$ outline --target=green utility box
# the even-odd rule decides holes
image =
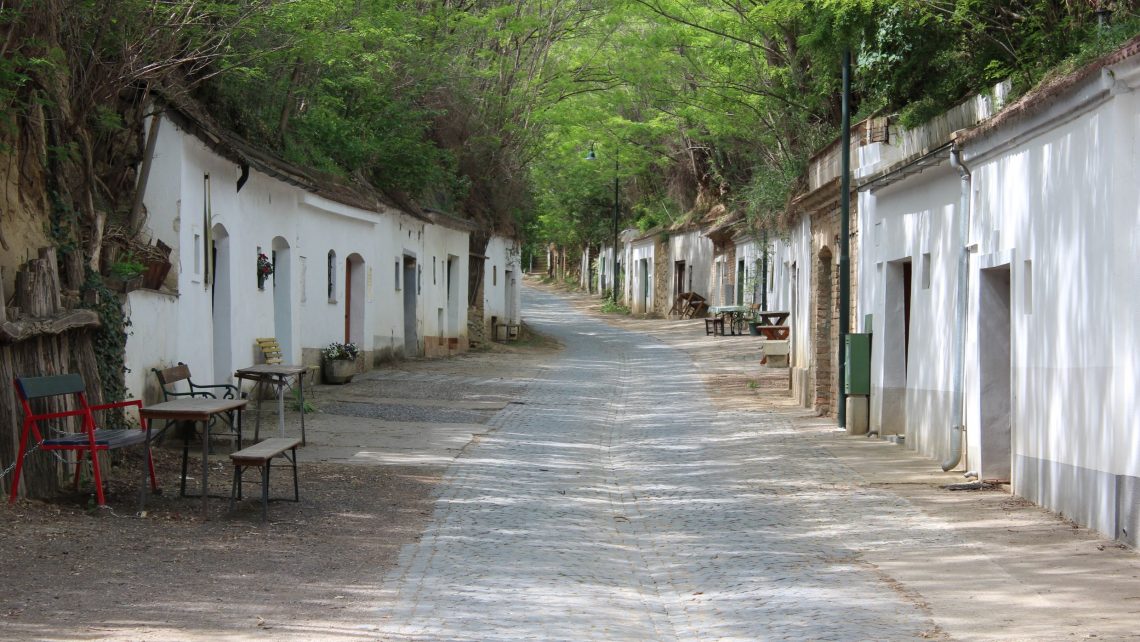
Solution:
[[[850,333],[845,336],[845,395],[869,395],[870,387],[871,333]]]

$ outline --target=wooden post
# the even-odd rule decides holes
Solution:
[[[47,375],[74,372],[81,374],[86,382],[89,403],[96,404],[102,402],[102,392],[91,331],[99,325],[98,316],[89,310],[63,310],[56,253],[54,247],[39,250],[38,258],[28,261],[16,274],[15,300],[22,313],[9,316],[4,307],[3,287],[0,283],[0,323],[5,324],[0,334],[0,468],[14,462],[24,416],[12,384],[14,377]],[[21,490],[26,496],[49,497],[58,494],[70,477],[67,467],[59,465],[50,453],[37,452],[25,460]],[[63,404],[55,401],[47,404],[51,410],[64,410]],[[6,489],[12,481],[0,478],[0,485]]]

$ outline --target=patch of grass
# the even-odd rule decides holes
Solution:
[[[295,411],[303,411],[303,414],[312,414],[317,412],[317,407],[308,400],[304,401],[303,408],[300,399],[300,391],[297,389],[293,389],[293,397],[291,403],[291,409]]]
[[[602,311],[609,315],[628,315],[630,309],[620,303],[614,303],[612,299],[606,299],[604,303],[602,303]]]

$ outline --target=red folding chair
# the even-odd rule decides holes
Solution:
[[[103,507],[105,501],[98,452],[142,444],[146,449],[147,463],[152,491],[158,489],[151,453],[149,448],[145,419],[140,419],[142,428],[112,429],[97,428],[93,412],[97,411],[131,406],[142,407],[141,400],[132,400],[89,406],[85,394],[85,384],[81,375],[75,373],[40,377],[17,377],[14,382],[25,415],[10,494],[10,503],[14,503],[17,497],[23,461],[28,451],[29,437],[41,451],[73,451],[77,452],[74,484],[78,487],[79,475],[85,454],[90,459],[98,504]],[[71,398],[73,409],[55,412],[34,413],[30,401],[56,398],[64,402]],[[70,432],[62,429],[69,423],[55,420],[79,416],[80,432]]]

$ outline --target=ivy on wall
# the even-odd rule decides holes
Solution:
[[[88,269],[86,273],[86,279],[81,290],[81,307],[95,311],[100,317],[101,327],[96,330],[93,336],[93,345],[104,400],[120,400],[128,398],[124,375],[128,371],[125,362],[125,351],[128,332],[131,322],[125,313],[118,297],[104,282],[99,274]],[[108,423],[126,423],[120,411],[117,416],[105,418]]]

